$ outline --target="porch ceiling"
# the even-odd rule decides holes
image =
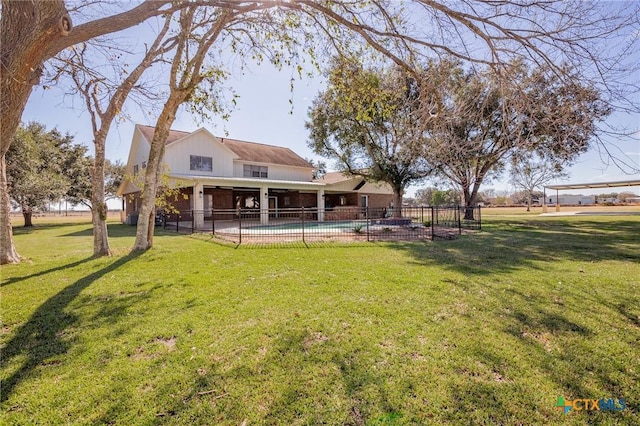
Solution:
[[[290,181],[286,180],[276,180],[249,178],[231,177],[218,177],[195,175],[175,174],[171,174],[170,177],[184,181],[197,181],[207,186],[242,187],[254,187],[258,188],[265,186],[272,188],[276,187],[283,189],[301,189],[310,190],[308,189],[320,190],[324,188],[327,184],[316,182]]]

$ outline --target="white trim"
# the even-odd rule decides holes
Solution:
[[[266,185],[270,187],[275,187],[279,185],[283,186],[283,189],[290,189],[303,188],[314,189],[323,188],[327,185],[324,183],[299,181],[277,180],[237,177],[221,177],[172,173],[168,176],[175,179],[191,181],[197,180],[209,186],[213,185],[220,186],[247,186],[247,185],[259,187]]]

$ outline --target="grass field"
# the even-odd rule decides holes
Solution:
[[[0,424],[220,424],[231,425],[282,424],[388,425],[399,424],[640,424],[640,216],[542,218],[529,215],[485,215],[483,231],[451,241],[300,248],[249,249],[222,246],[197,238],[158,231],[154,249],[138,256],[128,255],[136,229],[114,223],[109,225],[114,258],[91,259],[91,226],[80,219],[59,220],[30,229],[15,228],[16,245],[25,262],[2,267],[1,391]],[[625,411],[574,411],[564,414],[555,405],[561,395],[566,399],[625,399]]]

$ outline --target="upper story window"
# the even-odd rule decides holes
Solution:
[[[190,155],[190,170],[197,171],[212,172],[212,157],[200,156],[194,155]]]
[[[136,175],[138,174],[139,170],[139,165],[137,164],[136,163],[133,167],[133,174]]]
[[[264,166],[249,165],[245,164],[243,167],[243,176],[245,177],[264,178],[268,178],[268,167]]]

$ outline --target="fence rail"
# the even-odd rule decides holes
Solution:
[[[161,214],[159,219],[164,229],[185,233],[203,232],[212,234],[219,238],[238,244],[301,241],[305,243],[321,241],[358,241],[448,239],[454,238],[465,230],[481,230],[481,208],[461,206],[432,206],[402,208],[399,216],[397,211],[383,208],[350,208],[346,207],[329,209],[307,208],[261,209],[222,209],[181,211],[176,213]]]

